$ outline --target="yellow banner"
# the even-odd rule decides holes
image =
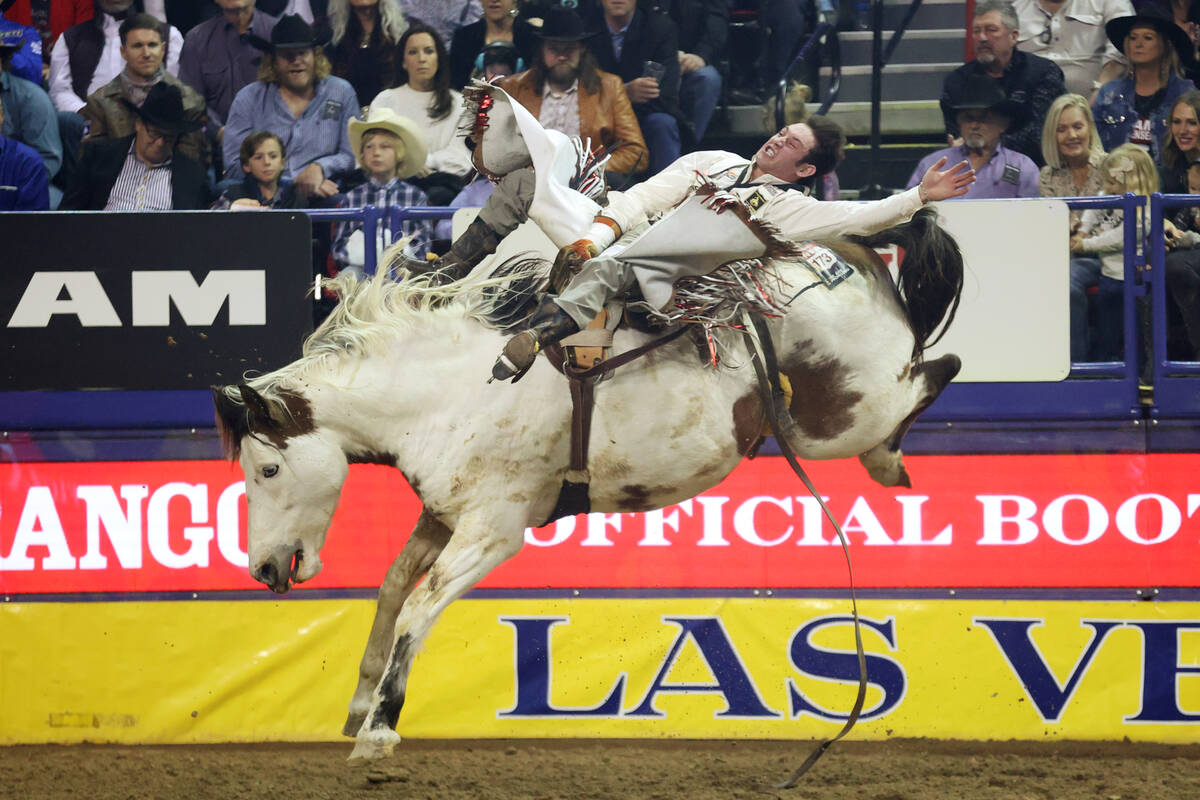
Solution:
[[[451,605],[416,661],[397,730],[411,737],[602,737],[819,738],[835,733],[852,704],[858,675],[847,603],[840,599],[469,600]],[[268,602],[44,603],[0,605],[0,743],[95,742],[152,743],[337,739],[375,605],[367,600]],[[1200,603],[871,600],[861,603],[870,682],[863,718],[851,736],[865,740],[892,737],[1119,739],[1190,743],[1200,738]]]

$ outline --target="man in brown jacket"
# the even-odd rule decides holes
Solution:
[[[199,94],[163,69],[165,53],[164,25],[153,16],[146,14],[135,14],[128,17],[119,28],[120,52],[126,64],[117,77],[91,94],[81,112],[85,119],[86,131],[84,141],[106,138],[125,138],[135,133],[135,116],[128,103],[139,108],[152,87],[160,82],[178,88],[182,95],[184,111],[189,121],[203,123],[206,118],[206,103]],[[178,143],[178,152],[206,167],[210,159],[209,147],[202,130],[183,134]]]
[[[529,70],[506,78],[499,85],[533,114],[545,128],[560,131],[585,141],[590,138],[593,151],[603,146],[612,150],[606,171],[623,177],[643,171],[648,167],[647,148],[621,78],[598,69],[594,58],[582,42],[592,34],[585,32],[581,18],[571,9],[556,7],[546,12],[540,33],[541,47],[538,59]]]

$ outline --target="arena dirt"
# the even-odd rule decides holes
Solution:
[[[1200,745],[1168,746],[1122,743],[1028,742],[972,743],[917,740],[839,743],[793,791],[758,791],[756,787],[785,778],[810,750],[809,743],[658,741],[520,741],[405,741],[394,758],[377,768],[352,768],[345,763],[351,744],[138,747],[85,745],[0,747],[0,797],[17,799],[84,798],[95,800],[278,798],[289,800],[401,798],[517,800],[725,800],[776,796],[801,800],[992,800],[1194,800],[1200,797]]]

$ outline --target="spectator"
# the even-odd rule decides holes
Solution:
[[[43,62],[48,64],[52,46],[61,34],[72,26],[92,19],[95,9],[93,0],[48,0],[36,3],[32,0],[9,0],[0,3],[0,8],[8,19],[21,25],[35,28],[41,38]],[[34,13],[35,4],[39,13]]]
[[[654,175],[675,161],[681,154],[678,95],[680,83],[680,64],[678,54],[678,32],[670,18],[649,6],[641,8],[636,0],[601,0],[603,32],[588,42],[601,70],[618,75],[623,81],[649,152],[648,174]]]
[[[135,0],[95,0],[95,16],[66,30],[52,49],[49,82],[51,99],[59,111],[80,112],[90,95],[115,78],[126,65],[120,54],[121,40],[119,34],[120,23],[131,13]],[[168,26],[164,61],[168,73],[178,76],[180,54],[183,44],[183,37],[175,27]]]
[[[1122,360],[1123,338],[1124,279],[1125,275],[1123,214],[1119,209],[1090,209],[1084,212],[1080,228],[1070,239],[1070,251],[1076,254],[1098,254],[1100,263],[1099,274],[1095,276],[1095,282],[1078,287],[1074,273],[1072,277],[1071,332],[1087,332],[1087,321],[1075,318],[1081,309],[1086,316],[1086,302],[1077,302],[1077,291],[1085,291],[1092,285],[1098,285],[1096,325],[1097,332],[1096,343],[1072,341],[1072,361],[1078,352],[1085,352],[1090,360],[1107,361]],[[1153,163],[1145,150],[1130,142],[1119,146],[1106,156],[1100,168],[1104,195],[1118,195],[1128,192],[1149,197],[1157,188],[1157,174]],[[1148,227],[1146,220],[1149,210],[1138,210],[1138,242],[1144,242]]]
[[[1134,14],[1130,0],[1012,0],[1020,22],[1017,46],[1020,50],[1049,59],[1060,67],[1064,75],[1066,91],[1093,98],[1101,85],[1120,76],[1127,64],[1120,52],[1107,38],[1104,25],[1113,19]]]
[[[679,99],[681,110],[692,127],[692,133],[696,143],[703,139],[714,111],[720,99],[722,79],[714,64],[724,49],[728,35],[729,13],[727,0],[671,0],[667,11],[679,30],[679,50],[678,57],[681,76]]]
[[[970,78],[960,92],[950,98],[950,106],[955,113],[955,124],[962,133],[962,144],[931,153],[918,164],[906,187],[911,188],[919,184],[928,169],[942,160],[953,165],[967,159],[975,173],[975,181],[962,199],[988,199],[1038,196],[1038,168],[1028,156],[1003,146],[1003,135],[1022,114],[1021,106],[1007,99],[997,83],[983,75],[975,75]]]
[[[400,0],[400,6],[409,22],[420,22],[432,29],[443,43],[452,42],[455,32],[464,26],[478,21],[483,16],[481,0]]]
[[[19,32],[12,28],[0,31],[0,108],[4,113],[4,121],[0,125],[0,134],[34,149],[41,159],[49,179],[53,178],[61,169],[63,153],[58,133],[55,111],[45,91],[39,86],[15,76],[10,72],[11,59],[23,40]],[[51,208],[56,208],[61,200],[61,190],[51,187]]]
[[[1191,40],[1175,23],[1173,19],[1154,6],[1147,6],[1133,16],[1114,19],[1105,26],[1110,40],[1121,49],[1130,62],[1124,77],[1108,82],[1102,86],[1092,107],[1103,146],[1110,151],[1127,141],[1147,150],[1156,161],[1167,131],[1167,115],[1184,92],[1195,88],[1191,81],[1181,77],[1180,54],[1189,52]]]
[[[179,87],[161,82],[153,85],[140,107],[123,100],[135,115],[135,134],[119,139],[98,139],[85,142],[78,170],[63,202],[63,209],[121,211],[207,209],[210,202],[205,171],[199,163],[174,150],[181,134],[201,129],[202,123],[187,117]]]
[[[213,207],[219,210],[233,208],[238,209],[297,208],[301,205],[293,183],[281,177],[287,159],[284,144],[277,135],[268,131],[258,131],[245,138],[242,143],[239,155],[242,169],[246,176],[243,181],[228,188]]]
[[[284,177],[294,182],[301,197],[310,202],[325,200],[338,193],[337,179],[353,169],[354,159],[347,136],[348,121],[359,116],[353,88],[344,80],[331,76],[331,66],[312,27],[297,15],[288,15],[279,20],[267,41],[253,35],[248,36],[250,42],[264,53],[257,80],[241,89],[231,105],[223,142],[223,151],[227,178],[239,178],[238,158],[242,141],[253,131],[267,130],[276,134],[286,143],[289,155]]]
[[[1010,102],[1024,109],[1021,122],[1008,129],[1002,140],[1005,147],[1024,154],[1040,165],[1041,159],[1041,131],[1047,111],[1054,99],[1065,92],[1062,70],[1050,60],[1015,49],[1019,31],[1019,22],[1010,0],[980,0],[974,7],[973,32],[977,58],[952,71],[944,81],[941,102],[946,128],[951,137],[960,136],[950,99],[958,95],[972,76],[986,76],[996,81]]]
[[[478,62],[480,69],[478,77],[483,80],[489,82],[501,78],[507,77],[521,71],[524,61],[515,46],[506,42],[494,42],[485,46],[480,53]]]
[[[1172,220],[1164,221],[1166,243],[1171,249],[1166,256],[1165,267],[1167,295],[1173,302],[1168,308],[1168,357],[1174,360],[1200,361],[1200,217],[1200,205],[1179,209]],[[1192,162],[1186,171],[1187,193],[1200,195],[1200,162]],[[1176,342],[1187,342],[1186,347],[1179,347]]]
[[[43,211],[49,208],[48,178],[41,157],[32,148],[5,135],[0,135],[0,211]],[[4,110],[0,106],[0,130],[4,129],[5,119]]]
[[[646,149],[636,116],[619,77],[597,69],[595,57],[581,44],[588,35],[579,16],[569,9],[556,9],[547,13],[540,33],[541,56],[529,70],[501,81],[500,86],[539,120],[543,127],[591,141],[593,149],[613,148],[606,170],[625,177],[646,167]]]
[[[33,27],[19,24],[6,18],[0,13],[0,38],[4,38],[6,48],[11,48],[9,71],[14,75],[40,86],[43,82],[43,45],[38,33]],[[1,13],[4,5],[0,3]]]
[[[221,13],[194,27],[186,35],[180,60],[179,78],[202,96],[207,110],[205,133],[211,150],[219,156],[222,147],[224,130],[232,102],[238,91],[255,81],[260,57],[258,51],[242,37],[250,34],[266,40],[277,20],[256,8],[255,0],[217,0]],[[225,163],[218,164],[218,175],[224,171]]]
[[[1160,152],[1159,164],[1160,186],[1163,193],[1183,193],[1188,190],[1187,174],[1191,165],[1200,160],[1200,91],[1187,91],[1178,98],[1169,116],[1167,137]]]
[[[164,70],[162,66],[164,53],[163,24],[150,14],[133,14],[124,20],[118,30],[121,41],[120,53],[126,65],[118,76],[91,95],[81,113],[87,122],[85,141],[104,138],[124,138],[134,133],[135,117],[129,107],[141,105],[151,87],[161,82],[177,87],[181,93],[187,118],[203,124],[206,118],[204,99],[191,88]],[[208,144],[201,130],[197,129],[180,137],[177,151],[207,168],[210,158]]]
[[[296,15],[319,31],[325,31],[328,21],[328,0],[260,0],[262,9],[265,13],[279,18],[290,15]]]
[[[431,243],[431,223],[405,219],[392,234],[390,209],[428,205],[426,195],[418,188],[405,180],[424,167],[426,154],[424,136],[416,122],[398,115],[386,108],[373,108],[365,121],[353,120],[349,123],[349,136],[367,181],[348,192],[343,206],[357,208],[370,204],[385,212],[377,230],[376,254],[380,253],[396,239],[406,236],[413,237],[406,250],[420,257],[427,252]],[[333,254],[340,267],[363,268],[365,246],[361,221],[340,222],[336,227]]]
[[[333,74],[346,80],[354,87],[360,107],[365,108],[382,90],[391,88],[399,84],[399,42],[409,26],[396,0],[355,0],[351,14],[351,0],[330,0],[329,15],[333,36],[329,54],[333,69]]]
[[[461,27],[455,32],[450,49],[451,71],[451,86],[461,89],[476,75],[483,75],[482,55],[485,46],[505,43],[515,46],[520,53],[531,54],[535,48],[535,32],[524,19],[518,18],[517,0],[483,0],[483,16],[480,20]],[[523,71],[526,67],[521,58],[517,57],[511,72]]]
[[[1102,181],[1099,166],[1105,155],[1087,99],[1077,94],[1065,94],[1056,99],[1049,109],[1043,128],[1042,149],[1046,165],[1041,168],[1039,179],[1039,194],[1043,197],[1065,197],[1098,196],[1102,190]],[[1070,213],[1071,227],[1070,232],[1074,233],[1082,217],[1082,210],[1073,209]]]
[[[400,48],[403,54],[399,86],[385,90],[373,99],[370,109],[386,108],[417,123],[423,130],[428,149],[425,166],[411,181],[425,191],[432,205],[444,206],[460,191],[466,177],[473,169],[463,136],[457,128],[462,108],[462,95],[449,87],[450,67],[444,45],[434,29],[414,21],[401,39]]]

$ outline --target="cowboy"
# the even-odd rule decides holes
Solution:
[[[32,148],[14,139],[0,135],[0,211],[44,211],[49,209],[48,177],[41,158]],[[0,130],[3,129],[5,118],[4,107],[0,104]]]
[[[161,81],[180,89],[185,111],[189,119],[203,123],[206,119],[206,103],[199,94],[163,68],[164,48],[164,24],[150,14],[135,14],[126,18],[119,27],[120,53],[126,65],[117,77],[90,95],[81,113],[89,123],[84,141],[102,138],[123,138],[134,133],[134,114],[128,109],[143,102],[150,88]],[[201,132],[192,132],[180,138],[179,152],[206,166],[210,158],[209,145]]]
[[[532,365],[541,349],[585,327],[612,297],[639,285],[648,304],[660,308],[669,302],[675,280],[686,275],[704,274],[731,260],[763,256],[766,246],[740,215],[753,214],[749,219],[772,225],[789,241],[875,232],[907,220],[924,204],[964,195],[975,178],[972,169],[960,162],[947,170],[945,157],[930,167],[916,187],[875,202],[821,202],[809,196],[814,183],[835,167],[841,156],[845,138],[837,123],[816,115],[807,121],[787,126],[766,141],[751,160],[721,151],[696,152],[682,157],[658,175],[622,193],[610,192],[608,206],[596,217],[586,237],[564,247],[560,257],[569,262],[584,261],[581,271],[559,297],[544,296],[525,330],[510,339],[492,369],[495,379],[519,378]],[[720,213],[731,207],[742,213]]]
[[[323,39],[298,15],[286,15],[274,26],[268,42],[249,33],[247,39],[265,53],[259,72],[259,80],[240,89],[231,105],[223,138],[223,152],[227,178],[240,178],[239,155],[242,140],[256,130],[269,130],[286,142],[289,161],[283,177],[294,181],[301,195],[308,198],[329,198],[338,193],[337,179],[354,169],[354,156],[348,137],[349,120],[358,118],[358,105],[354,90],[347,81],[330,75],[331,65],[322,50]]]
[[[206,209],[210,202],[206,171],[197,161],[175,151],[181,135],[200,129],[203,123],[187,116],[179,88],[162,82],[153,85],[140,107],[122,98],[136,117],[134,124],[135,133],[120,139],[98,139],[85,142],[78,169],[62,204],[62,209],[79,210],[134,211]]]
[[[604,147],[613,148],[607,167],[607,172],[625,175],[647,167],[646,148],[637,117],[619,77],[599,69],[595,58],[583,43],[590,36],[578,14],[567,8],[557,7],[547,11],[538,36],[542,40],[537,59],[529,70],[503,80],[499,84],[508,94],[538,118],[543,127],[591,141],[593,149]]]
[[[976,175],[976,181],[961,199],[995,199],[1039,196],[1039,173],[1036,164],[1024,154],[1007,148],[1002,143],[1003,133],[1021,120],[1022,108],[1008,100],[997,83],[984,76],[972,76],[958,96],[951,100],[963,144],[933,152],[921,160],[910,177],[907,188],[916,186],[931,164],[945,157],[951,164],[967,159]]]

